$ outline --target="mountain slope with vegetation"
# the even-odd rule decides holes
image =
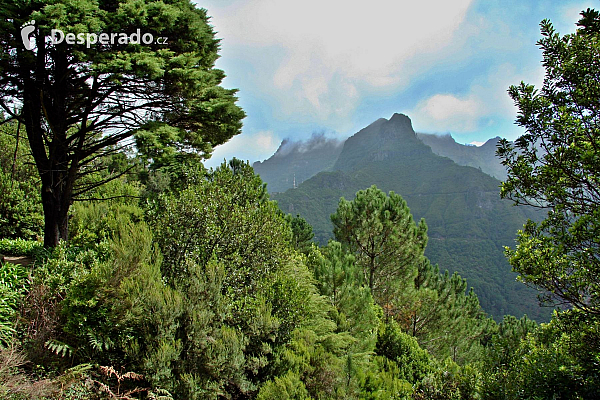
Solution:
[[[319,247],[313,241],[313,228],[301,217],[283,213],[251,166],[235,158],[209,171],[203,164],[201,155],[180,144],[173,126],[162,125],[156,137],[147,130],[131,148],[98,148],[74,182],[87,188],[88,198],[75,197],[57,244],[42,237],[56,221],[46,219],[44,165],[33,168],[36,135],[23,136],[23,111],[16,107],[0,114],[0,144],[11,151],[0,157],[0,348],[0,398],[8,400],[172,400],[176,399],[353,400],[594,399],[600,391],[600,304],[598,227],[600,223],[599,118],[598,104],[600,12],[586,10],[575,33],[561,37],[547,20],[542,22],[542,45],[547,71],[542,90],[523,84],[508,91],[521,110],[517,123],[529,132],[513,143],[501,141],[498,152],[509,171],[500,194],[519,205],[531,202],[550,209],[544,220],[530,221],[518,232],[516,249],[505,252],[525,283],[544,290],[551,304],[567,305],[544,324],[506,314],[498,323],[481,308],[479,297],[459,274],[442,273],[426,256],[429,247],[444,239],[443,230],[466,232],[465,240],[504,238],[504,232],[488,233],[512,222],[515,214],[495,197],[485,197],[497,181],[474,168],[458,166],[449,159],[435,155],[415,137],[406,115],[377,121],[353,137],[330,172],[321,172],[301,185],[289,207],[310,207],[316,197],[323,200],[344,192],[331,214],[333,240]],[[207,15],[187,0],[126,2],[82,2],[67,21],[85,26],[99,6],[104,19],[127,23],[129,15],[180,28],[188,27],[210,41],[214,33],[205,24]],[[72,3],[56,0],[57,7],[43,7],[44,3],[22,4],[11,0],[0,11],[8,22],[0,26],[2,60],[27,61],[30,55],[16,49],[21,24],[47,11],[48,25],[61,24]],[[414,185],[402,188],[413,200],[374,185],[358,190],[366,179],[385,173],[381,185]],[[212,64],[217,49],[192,56],[191,69]],[[48,118],[31,110],[57,93],[47,92],[39,99],[28,99],[26,115]],[[421,213],[446,222],[427,231],[427,221],[415,218],[409,203]],[[232,114],[217,112],[212,127],[244,114],[235,106]],[[188,104],[214,110],[219,97],[204,97]],[[38,53],[43,62],[51,60],[41,47],[50,44],[39,34]],[[67,119],[77,138],[88,125]],[[162,89],[130,76],[134,82],[158,94]],[[219,140],[226,140],[238,123],[224,127]],[[0,87],[1,94],[18,95],[18,87]],[[85,48],[62,61],[81,61]],[[28,124],[42,130],[51,125],[28,119]],[[46,137],[51,155],[56,138]],[[442,206],[430,203],[441,193]],[[161,55],[187,62],[164,50]],[[190,12],[205,18],[185,18]],[[501,222],[487,216],[497,212]],[[226,95],[225,106],[235,99]]]
[[[490,139],[480,146],[458,144],[451,135],[441,135],[421,133],[417,133],[417,137],[432,149],[435,154],[449,158],[460,165],[478,168],[482,171],[502,181],[506,179],[507,175],[506,168],[501,163],[496,154],[497,146],[500,140],[498,137]]]
[[[357,191],[375,184],[385,192],[392,191],[400,194],[408,203],[415,218],[424,218],[428,226],[429,243],[425,254],[443,270],[457,271],[474,287],[485,310],[500,320],[504,314],[522,315],[526,314],[534,319],[547,320],[551,311],[538,307],[535,293],[518,283],[503,255],[503,247],[514,244],[514,234],[528,218],[538,218],[537,211],[512,207],[511,202],[499,198],[500,182],[475,168],[460,166],[448,158],[438,156],[418,138],[412,128],[410,118],[396,113],[390,120],[379,119],[347,140],[339,157],[331,172],[320,173],[294,189],[273,196],[284,212],[301,214],[314,228],[316,240],[324,244],[331,236],[331,223],[328,217],[335,211],[339,197],[352,198]]]
[[[313,135],[307,142],[294,142],[287,139],[283,140],[280,146],[273,156],[262,162],[258,161],[253,164],[254,171],[267,183],[267,187],[270,193],[281,192],[298,185],[320,172],[330,169],[342,150],[343,141],[328,138],[323,135]]]
[[[309,140],[295,142],[288,139],[284,139],[275,153],[265,161],[258,161],[253,164],[253,168],[267,184],[270,193],[278,193],[294,187],[294,182],[298,186],[306,180],[322,171],[331,171],[342,150],[345,140],[327,138],[323,135],[313,135]],[[466,145],[457,143],[450,135],[443,135],[420,133],[416,133],[418,139],[431,148],[435,154],[449,158],[459,165],[474,167],[500,180],[506,179],[506,169],[496,156],[497,145],[500,138],[491,139],[481,146]]]

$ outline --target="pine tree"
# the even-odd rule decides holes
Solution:
[[[42,1],[28,2],[5,0],[0,7],[3,22],[0,27],[0,106],[9,118],[23,125],[41,182],[41,196],[45,221],[44,242],[46,247],[55,247],[60,240],[68,240],[68,213],[72,202],[102,183],[87,184],[79,180],[100,168],[98,160],[136,142],[137,150],[151,159],[165,163],[182,153],[187,158],[201,158],[211,152],[212,147],[223,143],[240,132],[244,113],[236,104],[235,90],[227,90],[220,86],[226,74],[213,66],[218,56],[219,44],[206,12],[188,0],[140,1],[134,3],[121,0]],[[82,40],[72,44],[66,39],[59,43],[50,39],[53,29],[61,30],[66,35],[94,36],[94,42]],[[105,35],[113,38],[113,34],[126,35],[125,40],[100,40]],[[148,34],[156,40],[141,41]]]
[[[397,293],[414,279],[417,266],[422,259],[427,240],[427,228],[423,219],[416,225],[406,203],[401,196],[391,192],[387,195],[376,187],[372,187],[359,191],[353,201],[348,201],[341,197],[336,213],[331,216],[336,239],[355,255],[357,264],[362,268],[365,280],[378,304],[385,309],[390,308]]]
[[[397,318],[401,323],[405,331],[416,338],[422,347],[427,349],[440,360],[450,356],[456,362],[475,361],[481,354],[480,339],[487,330],[491,322],[481,308],[477,297],[472,289],[467,292],[467,282],[456,273],[450,275],[447,270],[444,274],[439,274],[439,267],[433,265],[425,258],[419,265],[414,288],[403,297],[404,306],[400,311]]]

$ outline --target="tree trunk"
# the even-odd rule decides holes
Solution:
[[[25,126],[30,147],[42,184],[41,196],[45,219],[44,236],[44,246],[48,248],[57,246],[61,240],[68,240],[68,212],[72,201],[73,187],[77,174],[79,157],[67,139],[68,121],[66,110],[67,67],[66,56],[55,60],[54,75],[57,80],[55,84],[47,82],[47,66],[46,49],[42,38],[38,40],[37,53],[34,58],[25,57],[22,59],[21,78],[24,82],[23,97],[22,119]]]
[[[372,258],[371,262],[369,274],[369,286],[371,293],[374,299],[374,275],[375,269],[374,265],[374,261]]]
[[[48,248],[57,246],[61,240],[68,240],[68,212],[70,203],[70,199],[66,202],[63,194],[55,193],[50,185],[42,185],[42,202],[43,206],[45,223],[44,232],[44,247]]]

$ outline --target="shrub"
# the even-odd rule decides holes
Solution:
[[[2,262],[0,265],[0,344],[7,345],[12,338],[14,332],[15,318],[20,304],[20,300],[27,291],[30,283],[28,270],[21,266]]]
[[[34,240],[28,240],[20,238],[12,239],[4,238],[0,240],[0,254],[18,256],[35,256],[43,253],[43,245],[41,242]]]

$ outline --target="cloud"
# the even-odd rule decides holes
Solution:
[[[482,105],[473,95],[465,98],[459,98],[450,94],[437,94],[424,100],[418,104],[414,113],[416,119],[420,120],[420,125],[426,125],[431,129],[438,131],[466,132],[473,131],[478,127],[478,121],[484,112]]]
[[[573,33],[577,28],[575,24],[581,17],[580,13],[588,8],[592,8],[593,9],[597,8],[597,2],[590,1],[586,1],[581,4],[564,4],[559,6],[560,13],[559,14],[559,19],[552,21],[561,34]]]
[[[273,100],[274,114],[279,113],[286,118],[304,119],[308,116],[324,121],[339,120],[352,114],[358,106],[362,93],[407,85],[411,79],[423,70],[423,65],[413,61],[421,56],[431,56],[451,43],[473,0],[440,1],[433,6],[423,2],[375,0],[368,3],[350,0],[307,0],[300,2],[273,0],[249,0],[232,3],[225,7],[209,8],[220,37],[224,38],[224,46],[238,46],[251,49],[256,53],[269,54],[269,61],[255,69],[270,79],[261,79]]]
[[[261,131],[253,134],[247,134],[243,133],[234,137],[224,144],[216,147],[211,158],[204,163],[208,167],[215,167],[221,164],[224,159],[228,160],[234,157],[252,162],[259,159],[265,159],[271,156],[278,148],[280,140],[272,131]]]
[[[366,3],[353,0],[307,0],[300,2],[273,0],[205,0],[199,5],[207,8],[223,49],[216,65],[230,74],[224,85],[239,88],[240,103],[248,113],[244,128],[250,131],[273,131],[281,137],[304,136],[316,130],[336,131],[341,135],[351,134],[376,119],[397,112],[407,113],[418,130],[424,132],[449,132],[461,134],[461,142],[480,141],[494,136],[515,137],[523,131],[513,124],[518,111],[507,93],[508,86],[524,81],[539,86],[543,80],[544,71],[540,63],[542,53],[535,43],[540,38],[539,21],[550,18],[562,34],[572,30],[580,12],[591,0],[572,0],[558,6],[554,0],[525,1],[513,0],[468,0],[419,2],[404,0],[375,0]]]
[[[507,93],[509,86],[518,84],[521,80],[539,87],[543,84],[544,70],[541,65],[533,65],[517,66],[510,63],[504,63],[491,67],[486,73],[475,79],[463,94],[439,93],[432,95],[420,101],[409,114],[414,116],[413,120],[420,131],[427,132],[448,132],[460,134],[471,133],[482,130],[500,120],[514,120],[519,110]]]
[[[277,151],[274,155],[276,157],[282,157],[294,152],[302,153],[315,151],[325,147],[337,147],[343,144],[344,140],[329,137],[324,133],[318,133],[314,132],[311,137],[305,140],[294,140],[290,138],[287,138],[282,141]]]
[[[485,142],[479,141],[473,141],[468,144],[473,145],[479,147],[485,144]]]

